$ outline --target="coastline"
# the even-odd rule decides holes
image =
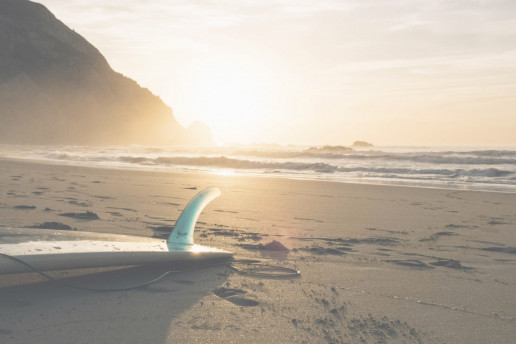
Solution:
[[[229,250],[242,257],[300,270],[301,278],[290,280],[264,279],[237,274],[225,266],[182,274],[167,279],[148,289],[126,292],[123,297],[141,302],[118,304],[121,294],[89,294],[54,286],[48,282],[3,286],[0,334],[2,342],[32,342],[39,338],[49,342],[56,338],[56,329],[68,334],[77,333],[77,342],[138,342],[144,336],[150,342],[196,341],[201,342],[319,342],[454,343],[510,342],[516,334],[516,302],[513,296],[516,279],[514,250],[516,246],[516,194],[509,193],[392,186],[245,176],[228,176],[185,172],[147,171],[73,166],[1,159],[0,163],[1,227],[28,227],[49,222],[59,222],[77,230],[158,237],[168,231],[190,198],[205,187],[218,186],[223,195],[209,205],[199,220],[195,238],[197,243]],[[257,302],[255,306],[238,304],[216,293],[225,287]],[[273,240],[279,241],[291,251],[281,254],[256,249],[259,243],[265,244]],[[99,220],[85,220],[63,217],[64,212],[87,212],[98,214]],[[49,307],[58,309],[43,317],[36,316]],[[111,321],[111,330],[101,323]],[[99,319],[91,322],[93,313]]]
[[[343,179],[333,179],[330,177],[319,177],[297,176],[286,174],[277,173],[277,174],[258,172],[247,172],[227,170],[197,169],[180,168],[174,169],[159,169],[154,167],[136,166],[94,165],[83,163],[64,161],[56,161],[40,159],[30,159],[18,157],[0,157],[0,161],[35,164],[76,167],[80,168],[103,169],[122,171],[131,171],[165,173],[173,174],[202,175],[220,176],[242,178],[267,178],[285,180],[294,180],[311,182],[344,183],[342,184],[402,187],[444,190],[469,191],[475,192],[502,193],[516,194],[516,186],[500,184],[476,183],[446,183],[438,181],[433,182],[429,181],[397,180],[353,178]]]
[[[264,147],[159,147],[137,146],[32,146],[0,145],[1,157],[67,165],[152,171],[185,172],[280,178],[380,185],[408,186],[462,190],[505,192],[516,193],[516,150],[506,147],[377,147],[373,150],[351,150],[345,147],[329,151],[311,148],[293,147],[270,148]]]

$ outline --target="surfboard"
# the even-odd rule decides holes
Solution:
[[[177,220],[171,233],[167,240],[122,235],[86,232],[25,228],[9,228],[0,230],[0,254],[4,255],[0,260],[0,274],[27,272],[28,268],[16,260],[20,260],[41,271],[116,266],[137,265],[193,261],[199,261],[230,260],[233,254],[220,249],[195,244],[193,234],[198,217],[206,205],[221,194],[220,190],[214,186],[201,191],[189,202]],[[16,259],[6,259],[12,256]]]

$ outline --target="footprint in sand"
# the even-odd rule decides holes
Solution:
[[[445,259],[437,258],[439,259],[435,262],[431,262],[430,264],[434,266],[440,266],[454,269],[465,270],[472,270],[472,268],[470,267],[463,266],[460,261],[455,260],[451,259]]]
[[[419,260],[385,260],[385,262],[392,263],[399,265],[405,266],[416,269],[432,269],[433,267],[428,265],[425,263]]]
[[[95,213],[88,211],[87,212],[81,213],[63,213],[58,215],[62,216],[69,217],[77,219],[86,220],[98,220],[99,218],[99,216]]]
[[[259,303],[255,300],[240,296],[247,293],[245,290],[221,287],[213,290],[214,294],[238,306],[243,306],[248,307],[257,306]]]
[[[29,210],[36,209],[36,206],[28,205],[18,205],[14,206],[15,209],[20,210]]]
[[[65,224],[58,222],[45,222],[41,224],[36,224],[31,227],[32,228],[47,229],[66,230],[73,230],[73,228]]]
[[[516,247],[487,247],[485,248],[481,248],[481,250],[495,252],[499,252],[511,254],[516,254]]]

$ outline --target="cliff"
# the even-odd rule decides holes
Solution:
[[[146,144],[155,145],[184,143],[186,130],[177,123],[170,108],[148,90],[140,87],[136,82],[114,71],[99,51],[81,36],[66,26],[41,4],[23,0],[0,0],[0,143],[40,144]]]

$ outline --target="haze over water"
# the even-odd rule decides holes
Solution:
[[[144,2],[131,0],[113,0],[108,3],[96,0],[42,0],[44,4],[66,24],[81,34],[104,54],[112,67],[158,95],[174,110],[174,116],[184,127],[197,120],[209,125],[217,143],[244,143],[269,142],[305,145],[345,145],[350,140],[365,140],[382,145],[516,145],[516,97],[516,52],[514,48],[516,4],[513,0],[473,1],[336,0],[228,1],[221,3],[185,0]]]

